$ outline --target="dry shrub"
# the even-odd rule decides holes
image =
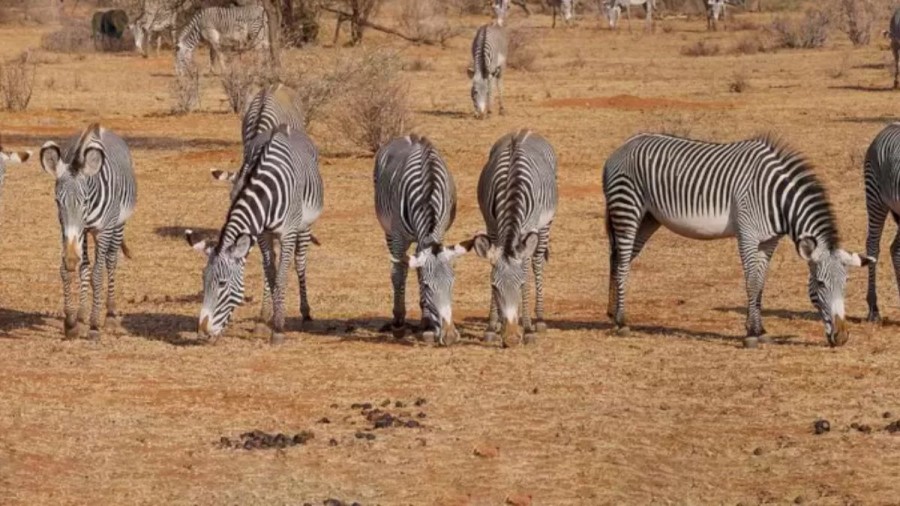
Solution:
[[[765,52],[766,50],[765,44],[759,34],[752,34],[743,37],[736,42],[731,51],[734,54],[739,54],[750,55],[758,53]]]
[[[693,44],[688,45],[681,48],[681,55],[696,57],[709,56],[713,56],[719,54],[720,48],[718,44],[709,43],[703,40],[699,40]]]
[[[66,23],[56,30],[43,35],[40,44],[41,49],[52,52],[61,53],[77,53],[90,52],[94,50],[94,41],[92,35],[90,26],[80,23]]]
[[[200,74],[199,70],[195,64],[191,63],[179,69],[172,83],[170,90],[174,102],[173,113],[180,115],[188,113],[197,109],[200,104]]]
[[[823,47],[827,41],[830,18],[825,11],[817,9],[808,9],[800,20],[793,20],[780,16],[774,19],[770,28],[776,39],[776,47],[795,49],[799,48],[808,49]]]
[[[537,53],[533,46],[531,37],[525,30],[515,29],[508,32],[508,44],[506,65],[513,69],[527,71],[532,71],[536,70]]]
[[[483,0],[448,0],[448,3],[462,15],[477,15],[485,13],[486,2]]]
[[[840,24],[840,28],[848,37],[853,45],[857,46],[868,45],[871,40],[871,35],[872,29],[881,6],[874,0],[833,0],[837,3],[834,7],[837,13]]]
[[[734,17],[728,25],[728,29],[734,31],[755,31],[759,29],[758,24],[751,20],[741,17]]]
[[[735,93],[742,93],[750,88],[750,84],[746,75],[743,71],[736,71],[733,75],[728,87],[729,91]]]
[[[392,138],[405,134],[412,126],[412,112],[408,99],[409,90],[407,85],[395,77],[384,76],[380,79],[371,81],[359,87],[346,97],[346,109],[344,113],[344,121],[340,122],[341,129],[348,139],[357,145],[374,153],[385,143]]]
[[[26,51],[22,53],[17,57],[6,62],[0,67],[0,97],[6,110],[15,111],[22,111],[26,109],[31,100],[36,78],[36,65],[30,57],[30,52]]]
[[[416,58],[412,60],[403,64],[402,70],[407,71],[417,72],[422,71],[430,71],[434,69],[434,65],[429,61],[422,58]]]
[[[104,52],[127,52],[134,51],[135,46],[134,37],[130,30],[126,30],[123,34],[121,38],[117,38],[104,36],[100,36],[95,39],[95,49]]]
[[[400,25],[405,34],[426,43],[443,45],[446,41],[460,33],[459,29],[452,28],[447,18],[447,6],[442,0],[403,0],[401,6]]]
[[[232,111],[237,114],[242,112],[249,96],[252,91],[271,82],[272,73],[267,59],[260,57],[256,52],[247,52],[231,58],[220,76],[220,80]]]

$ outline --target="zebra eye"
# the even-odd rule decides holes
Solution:
[[[217,282],[219,288],[223,288],[227,285],[227,281],[225,280],[221,280]]]

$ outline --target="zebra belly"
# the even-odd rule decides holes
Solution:
[[[730,212],[726,211],[721,213],[700,215],[678,216],[669,216],[659,212],[650,212],[666,228],[682,236],[694,239],[707,240],[731,237],[735,236],[735,226]]]

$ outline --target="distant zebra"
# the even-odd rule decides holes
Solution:
[[[64,333],[67,339],[80,337],[79,323],[85,323],[88,283],[93,287],[93,304],[89,319],[90,329],[89,335],[93,340],[100,337],[99,321],[104,267],[108,278],[106,324],[116,324],[118,316],[115,298],[115,280],[119,249],[130,259],[130,253],[124,242],[124,225],[135,209],[137,192],[131,156],[127,145],[119,136],[95,123],[89,126],[79,135],[70,139],[64,150],[50,140],[41,147],[40,156],[42,168],[56,179],[55,193],[63,246],[60,274],[62,279],[65,311]],[[75,302],[70,293],[70,275],[79,268],[80,290],[79,305],[76,313]],[[91,274],[88,256],[88,234],[95,239],[95,264]]]
[[[646,30],[652,30],[653,26],[653,12],[656,0],[598,0],[600,7],[600,11],[606,15],[611,29],[616,29],[621,15],[622,10],[624,7],[628,23],[628,29],[631,30],[630,17],[630,10],[631,6],[643,5],[646,11]]]
[[[503,25],[508,14],[510,4],[516,5],[523,9],[527,17],[531,15],[530,11],[525,0],[492,0],[492,9],[495,20],[498,25]]]
[[[864,164],[864,175],[867,218],[867,230],[866,253],[870,258],[878,259],[880,252],[880,243],[886,218],[889,213],[896,224],[900,225],[900,122],[895,122],[884,128],[874,139],[867,151]],[[869,321],[881,321],[881,316],[877,301],[876,274],[876,264],[869,264],[867,300]],[[900,289],[900,228],[890,246],[891,258],[898,286]]]
[[[557,205],[557,158],[551,145],[541,136],[529,130],[504,135],[491,149],[489,159],[480,176],[478,186],[478,201],[488,232],[477,234],[467,247],[474,247],[480,257],[489,259],[492,265],[491,280],[492,293],[488,328],[484,340],[493,340],[500,329],[504,346],[515,346],[522,338],[522,327],[526,344],[534,341],[534,331],[545,332],[543,293],[543,266],[549,255],[549,236]],[[533,328],[528,305],[527,273],[529,262],[533,268],[536,288],[535,309],[537,322]]]
[[[557,15],[561,16],[564,20],[565,24],[569,25],[574,13],[574,0],[547,0],[548,5],[552,11],[552,28],[555,28],[556,24]]]
[[[195,0],[143,0],[139,15],[130,26],[134,36],[136,48],[144,57],[148,57],[148,49],[154,37],[156,38],[156,51],[158,56],[160,52],[162,40],[162,33],[167,32],[171,34],[172,44],[177,41],[177,24],[178,16],[193,6]]]
[[[721,144],[697,141],[660,134],[641,134],[631,138],[610,156],[604,167],[603,184],[606,201],[606,221],[610,244],[610,288],[607,312],[621,332],[627,332],[625,309],[625,290],[631,265],[652,235],[661,225],[684,237],[703,240],[736,237],[745,274],[748,303],[745,344],[751,348],[765,332],[761,318],[761,300],[768,264],[781,237],[788,234],[809,267],[809,296],[823,319],[828,343],[833,346],[844,344],[849,338],[849,329],[845,319],[844,294],[848,267],[865,265],[874,260],[839,248],[835,219],[827,195],[806,158],[766,137]]]
[[[452,292],[454,280],[453,259],[467,251],[460,245],[444,246],[444,235],[453,223],[456,211],[456,191],[454,182],[441,155],[429,140],[413,135],[395,139],[382,147],[376,155],[374,177],[376,214],[384,232],[393,262],[391,278],[394,290],[393,329],[395,336],[402,337],[405,331],[405,289],[408,267],[416,269],[419,281],[423,336],[426,342],[437,340],[441,345],[451,345],[459,338],[452,319]],[[411,243],[416,243],[415,255],[409,257],[406,253]]]
[[[900,6],[894,12],[891,18],[888,30],[882,32],[883,36],[890,39],[890,45],[894,62],[894,75],[893,88],[896,89],[900,88]]]
[[[191,230],[186,232],[188,243],[209,257],[203,274],[204,298],[199,320],[199,335],[217,337],[231,318],[234,308],[243,301],[244,293],[243,275],[247,255],[254,242],[276,237],[281,243],[280,259],[271,262],[263,261],[268,266],[265,278],[273,297],[273,313],[271,323],[271,344],[281,344],[284,339],[284,302],[287,272],[292,258],[297,257],[296,268],[301,289],[301,304],[305,301],[306,271],[306,252],[311,241],[310,229],[321,213],[323,206],[323,186],[318,167],[318,151],[307,134],[286,125],[280,125],[269,133],[266,142],[259,147],[231,205],[217,243],[194,240]],[[300,306],[305,321],[309,318],[309,307]]]
[[[3,151],[2,138],[0,138],[0,190],[2,190],[4,179],[5,181],[6,165],[13,165],[26,162],[30,157],[32,153],[31,151],[23,151],[19,152],[11,151]]]
[[[189,66],[193,59],[193,52],[201,42],[206,42],[210,48],[211,67],[220,71],[224,68],[221,53],[224,48],[244,50],[249,49],[262,50],[268,48],[268,36],[267,19],[264,9],[260,6],[221,8],[215,7],[201,9],[181,31],[176,46],[176,72],[181,73]]]
[[[505,113],[502,99],[502,76],[506,61],[508,42],[507,33],[503,27],[498,25],[483,25],[477,31],[472,46],[473,65],[468,68],[468,74],[472,82],[471,95],[475,109],[477,118],[482,118],[491,112],[491,104],[492,84],[496,81],[499,109],[500,115]]]

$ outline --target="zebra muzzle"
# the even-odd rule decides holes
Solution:
[[[204,316],[200,322],[198,329],[198,333],[202,336],[209,336],[209,316]]]
[[[501,334],[503,347],[514,347],[521,343],[522,333],[517,321],[509,321],[504,324]]]
[[[77,240],[68,240],[66,244],[64,262],[67,271],[72,272],[76,271],[81,260],[81,252]]]
[[[848,323],[845,319],[838,317],[835,320],[835,331],[834,335],[830,340],[832,346],[843,346],[850,339],[850,332]]]

